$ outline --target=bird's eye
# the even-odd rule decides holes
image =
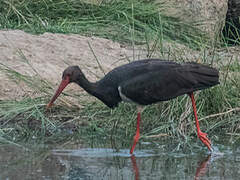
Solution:
[[[64,80],[68,77],[70,77],[70,75],[68,74],[63,74],[62,79]]]

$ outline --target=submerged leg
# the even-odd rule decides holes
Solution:
[[[207,134],[202,132],[200,129],[199,122],[198,120],[196,106],[195,101],[193,93],[190,93],[189,95],[191,99],[194,113],[196,123],[197,133],[197,134],[199,138],[207,147],[210,151],[213,151],[211,147],[211,141],[207,138]]]
[[[140,107],[136,108],[138,109],[137,117],[137,121],[136,134],[135,133],[133,144],[130,151],[130,154],[132,154],[139,139],[140,135],[140,126],[141,116],[142,108]]]

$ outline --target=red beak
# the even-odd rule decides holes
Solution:
[[[50,108],[53,104],[54,102],[57,98],[62,92],[67,85],[68,85],[70,81],[69,76],[66,76],[66,78],[62,80],[56,92],[55,93],[55,94],[52,98],[50,102],[48,103],[47,108]]]

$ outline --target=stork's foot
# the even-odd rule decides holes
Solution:
[[[211,151],[212,153],[213,150],[211,146],[211,141],[207,138],[207,134],[200,131],[198,134],[199,139],[206,145],[210,152]]]

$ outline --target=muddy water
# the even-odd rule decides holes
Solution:
[[[188,153],[168,151],[164,151],[159,148],[136,149],[135,154],[131,156],[128,149],[122,149],[118,151],[108,148],[87,148],[79,146],[52,149],[41,147],[30,150],[20,146],[10,145],[2,145],[0,148],[0,180],[33,180],[37,179],[50,180],[97,180],[101,179],[106,180],[123,180],[127,179],[140,180],[179,179],[228,179],[240,179],[240,146],[234,147],[219,145],[214,146],[215,153],[209,154],[203,149]]]

